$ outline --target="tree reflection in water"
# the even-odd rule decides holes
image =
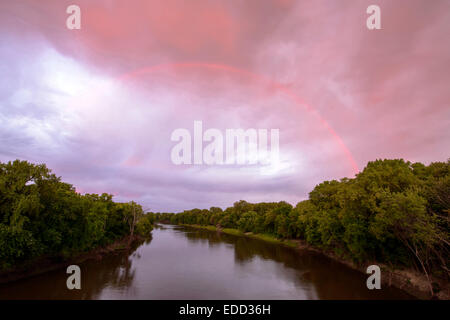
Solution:
[[[146,244],[136,242],[129,250],[121,251],[105,256],[100,260],[91,260],[80,264],[82,275],[82,290],[67,290],[66,285],[67,274],[65,269],[53,271],[46,274],[0,286],[0,299],[247,299],[403,299],[412,297],[394,288],[382,287],[382,290],[367,290],[366,285],[366,276],[322,255],[260,240],[194,228],[168,225],[153,229],[154,240],[149,239]]]
[[[280,277],[287,277],[286,268],[291,269],[295,285],[302,287],[307,291],[308,286],[315,289],[307,293],[309,299],[383,299],[394,295],[396,299],[412,299],[413,297],[396,288],[392,287],[369,291],[366,287],[366,276],[357,271],[351,269],[344,265],[318,253],[307,250],[300,250],[281,245],[247,237],[231,235],[188,227],[188,232],[179,233],[195,244],[199,242],[207,243],[211,247],[227,244],[234,248],[234,257],[236,265],[244,266],[257,258],[274,261],[280,264],[285,268],[275,268],[274,272],[280,271]]]
[[[66,282],[68,275],[64,269],[49,272],[44,274],[7,284],[0,285],[0,299],[39,299],[97,299],[105,287],[116,290],[127,290],[132,287],[135,276],[135,271],[133,267],[133,261],[140,258],[139,254],[135,251],[143,244],[149,244],[152,240],[151,235],[147,240],[133,242],[129,248],[111,253],[98,260],[89,260],[80,264],[81,272],[81,290],[68,290],[66,286]]]

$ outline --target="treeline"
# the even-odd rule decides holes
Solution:
[[[152,229],[152,216],[144,214],[142,207],[134,202],[126,203],[114,203],[110,194],[90,194],[82,195],[76,192],[73,186],[63,182],[44,165],[36,165],[23,161],[17,160],[13,162],[0,163],[0,270],[9,269],[16,265],[41,256],[60,257],[66,258],[113,242],[126,236],[132,236],[136,234],[147,235]]]
[[[246,232],[270,234],[280,238],[302,239],[311,245],[332,251],[341,256],[359,263],[375,261],[396,267],[415,267],[428,276],[432,275],[449,280],[449,249],[450,161],[432,163],[427,166],[420,163],[412,163],[401,160],[378,160],[369,163],[355,178],[327,181],[317,185],[309,195],[309,199],[298,203],[295,207],[286,202],[270,203],[249,203],[241,200],[225,210],[215,207],[208,209],[193,209],[176,214],[170,213],[154,213],[154,218],[159,221],[165,221],[177,224],[218,225],[224,228],[234,228]]]

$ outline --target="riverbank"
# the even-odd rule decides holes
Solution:
[[[106,255],[119,251],[128,250],[136,246],[137,243],[140,243],[146,239],[138,235],[134,235],[133,237],[127,236],[107,245],[93,249],[87,252],[77,254],[76,256],[66,259],[59,256],[52,257],[48,256],[40,257],[9,270],[0,271],[0,284],[8,283],[26,278],[35,276],[52,271],[65,268],[69,265],[74,264],[79,264],[92,259],[100,260]]]
[[[434,297],[431,296],[428,282],[425,276],[414,270],[406,269],[394,269],[386,265],[378,263],[375,261],[366,263],[368,265],[358,265],[351,261],[338,256],[331,251],[319,249],[308,244],[304,240],[279,239],[271,235],[263,234],[257,234],[250,232],[245,233],[236,229],[197,225],[180,224],[178,225],[189,227],[224,233],[236,236],[243,236],[291,247],[300,250],[309,250],[326,256],[366,275],[366,268],[370,265],[379,265],[382,273],[382,286],[392,286],[398,288],[419,299],[433,299],[450,300],[450,286],[441,282],[434,282],[433,285],[441,290],[437,291]]]
[[[178,224],[182,226],[193,227],[203,229],[211,231],[216,231],[232,235],[239,236],[244,236],[256,239],[263,240],[268,242],[280,244],[291,247],[296,248],[298,247],[298,241],[294,240],[284,239],[279,239],[273,236],[266,234],[257,234],[250,232],[245,233],[237,229],[227,228],[218,228],[214,226],[191,225],[185,224]]]

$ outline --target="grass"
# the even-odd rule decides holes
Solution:
[[[280,244],[285,245],[291,247],[296,247],[299,245],[294,241],[286,239],[279,239],[272,235],[268,234],[261,234],[253,233],[249,232],[245,233],[237,229],[229,228],[224,228],[219,230],[214,226],[193,225],[187,224],[180,224],[183,226],[188,226],[196,228],[203,229],[211,231],[219,231],[228,234],[236,236],[242,236],[260,240],[272,243]]]

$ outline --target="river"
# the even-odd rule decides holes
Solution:
[[[64,269],[49,272],[33,277],[6,284],[0,285],[0,299],[412,299],[409,295],[393,287],[384,287],[380,290],[368,290],[366,286],[367,276],[319,254],[254,239],[187,227],[162,225],[152,230],[152,238],[135,246],[130,250],[113,253],[98,260],[89,260],[79,265],[81,269],[81,290],[68,290],[66,286],[67,273]]]

